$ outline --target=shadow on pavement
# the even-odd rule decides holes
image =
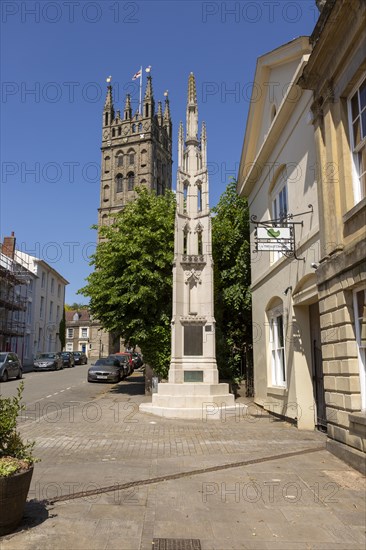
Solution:
[[[123,395],[123,394],[132,396],[141,395],[145,395],[145,380],[144,376],[137,373],[127,378],[118,384],[112,387],[110,391],[111,394],[118,394]]]
[[[56,514],[50,514],[47,506],[49,506],[47,502],[43,500],[41,501],[34,499],[33,500],[27,501],[24,508],[24,513],[21,522],[18,527],[14,533],[17,533],[28,530],[37,526],[41,524],[45,521],[50,518],[56,517]]]

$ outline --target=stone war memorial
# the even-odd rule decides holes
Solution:
[[[220,419],[229,414],[239,413],[243,405],[235,405],[234,395],[229,393],[228,384],[219,383],[215,345],[215,323],[213,303],[213,262],[211,248],[211,222],[209,206],[209,192],[207,162],[207,144],[205,123],[202,123],[201,135],[198,139],[198,110],[195,78],[192,72],[189,77],[186,116],[186,137],[184,141],[183,123],[180,123],[178,141],[177,203],[175,223],[175,232],[173,278],[172,347],[168,383],[158,383],[158,392],[153,394],[151,403],[140,404],[140,411],[172,418],[189,418]]]

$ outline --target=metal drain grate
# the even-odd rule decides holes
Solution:
[[[152,550],[201,550],[201,545],[199,539],[170,539],[154,538],[152,545]]]

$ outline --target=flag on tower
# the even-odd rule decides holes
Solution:
[[[135,73],[132,78],[132,80],[135,80],[141,77],[142,73],[141,69]]]

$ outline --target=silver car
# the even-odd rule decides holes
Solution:
[[[34,371],[47,370],[56,370],[63,369],[63,361],[62,357],[60,353],[52,352],[46,353],[41,353],[37,355],[34,364]]]
[[[101,358],[96,361],[96,363],[89,368],[87,378],[88,382],[93,382],[100,381],[116,383],[120,381],[121,377],[120,373],[121,369],[119,361],[112,358]]]
[[[10,352],[0,352],[0,381],[6,382],[10,378],[14,378],[14,377],[18,379],[22,378],[22,365],[16,353]]]

